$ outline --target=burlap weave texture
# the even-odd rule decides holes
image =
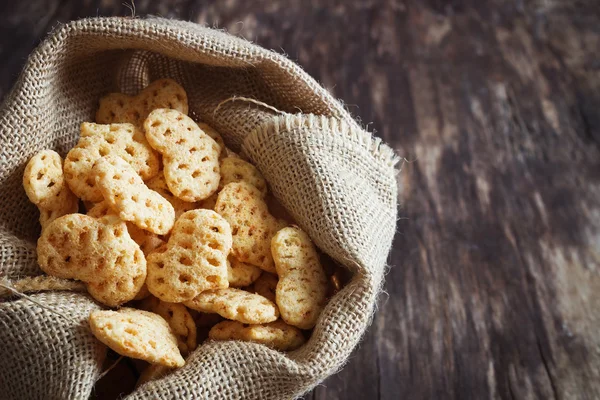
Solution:
[[[39,233],[37,209],[28,202],[21,185],[22,170],[32,154],[49,147],[64,155],[77,142],[80,122],[93,120],[100,96],[114,90],[134,94],[154,79],[170,77],[182,84],[189,95],[190,115],[211,125],[221,132],[229,146],[249,157],[265,176],[273,192],[320,249],[353,272],[353,279],[327,305],[308,343],[296,352],[280,353],[257,344],[234,342],[209,342],[198,348],[179,371],[144,385],[128,397],[132,399],[208,398],[213,399],[285,399],[299,396],[340,368],[367,329],[382,279],[395,228],[397,193],[394,152],[360,127],[339,102],[291,61],[280,55],[230,35],[190,23],[162,19],[100,18],[81,20],[57,27],[29,58],[21,76],[0,110],[0,274],[9,279],[39,275],[34,244]],[[31,295],[34,299],[71,317],[66,319],[25,300],[0,301],[0,385],[6,398],[88,398],[99,373],[105,350],[87,331],[85,319],[89,311],[100,307],[84,293],[56,292]],[[242,97],[266,103],[270,108],[246,101]]]

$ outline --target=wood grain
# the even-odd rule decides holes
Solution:
[[[372,327],[343,370],[306,396],[310,399],[420,399],[443,398],[472,399],[589,399],[600,398],[600,97],[600,7],[596,1],[443,1],[439,0],[323,2],[290,1],[257,3],[240,1],[145,1],[135,1],[137,15],[152,14],[185,19],[222,28],[289,55],[407,159],[398,178],[401,205],[397,236],[389,262],[391,267]],[[4,3],[0,9],[1,94],[8,92],[28,54],[54,24],[83,16],[132,14],[120,1],[38,1]]]

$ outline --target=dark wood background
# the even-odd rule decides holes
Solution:
[[[279,52],[286,52],[407,159],[398,178],[401,189],[398,233],[389,262],[391,266],[373,325],[343,370],[310,393],[307,399],[485,399],[600,399],[600,5],[598,1],[525,0],[316,1],[249,2],[241,0],[211,1],[136,1],[136,15],[152,14],[184,19],[223,28]],[[28,55],[52,25],[85,16],[132,15],[120,0],[84,1],[36,0],[3,2],[0,9],[0,96],[8,92]]]

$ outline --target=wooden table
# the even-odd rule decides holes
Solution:
[[[600,399],[600,5],[597,1],[539,0],[429,1],[267,2],[261,6],[240,0],[216,1],[136,1],[136,15],[154,14],[196,21],[237,33],[262,45],[288,54],[345,103],[351,111],[407,159],[398,178],[401,205],[398,232],[389,262],[391,266],[373,325],[343,370],[306,396],[310,399],[473,399],[496,398],[521,399]],[[119,0],[87,1],[36,0],[0,6],[1,93],[8,91],[30,51],[54,24],[85,16],[132,14]]]

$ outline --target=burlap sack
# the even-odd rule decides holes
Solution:
[[[38,150],[52,148],[65,155],[77,140],[80,122],[93,120],[99,97],[110,91],[136,92],[156,78],[172,77],[182,84],[189,95],[190,115],[217,128],[231,147],[244,153],[263,172],[275,195],[322,250],[354,273],[350,283],[328,303],[308,343],[296,352],[282,353],[252,343],[214,342],[202,345],[188,358],[186,366],[165,378],[143,385],[127,398],[136,399],[208,398],[215,399],[273,399],[298,397],[341,367],[369,324],[396,227],[396,202],[395,157],[391,149],[362,129],[336,100],[289,59],[238,38],[193,24],[159,19],[102,18],[81,20],[60,26],[31,54],[20,78],[0,109],[0,266],[3,277],[10,279],[39,275],[35,247],[39,233],[37,209],[28,202],[20,183],[25,162]],[[84,293],[57,291],[31,295],[38,304],[14,298],[0,302],[0,397],[13,399],[42,398],[88,398],[99,375],[106,350],[88,333],[86,317],[92,309],[101,308]],[[253,99],[271,107],[256,104],[238,97]]]

